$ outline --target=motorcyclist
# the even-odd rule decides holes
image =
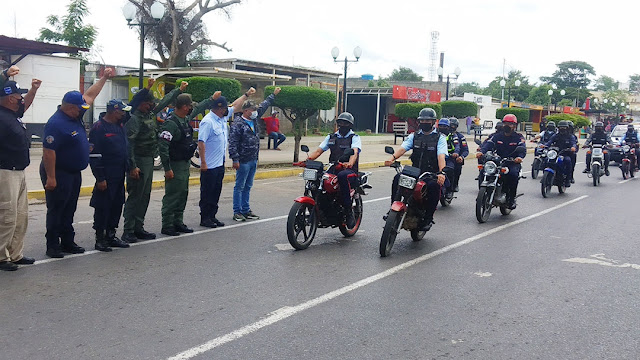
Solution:
[[[434,126],[436,119],[436,111],[430,108],[424,108],[419,113],[418,119],[419,123],[419,127],[418,131],[410,134],[400,147],[392,155],[392,159],[385,161],[386,166],[390,165],[406,152],[413,149],[412,154],[410,158],[414,167],[418,167],[422,173],[427,172],[437,173],[437,180],[425,179],[427,186],[427,199],[425,203],[425,214],[420,224],[421,230],[428,231],[434,223],[433,216],[440,198],[441,187],[445,184],[446,177],[443,171],[446,164],[446,157],[448,153],[446,138],[441,134],[439,134]],[[392,202],[396,200],[399,177],[397,173],[392,182],[391,197]]]
[[[331,150],[329,160],[337,163],[344,151],[350,148],[354,150],[354,154],[349,159],[348,163],[342,163],[343,170],[337,171],[335,165],[328,171],[337,175],[339,185],[340,193],[346,213],[346,224],[349,229],[355,227],[355,219],[352,208],[352,201],[350,193],[352,182],[357,179],[359,153],[362,148],[362,143],[359,135],[355,134],[352,129],[354,124],[354,118],[352,114],[348,112],[343,112],[337,118],[336,123],[338,127],[338,131],[333,134],[328,135],[315,151],[309,154],[308,159],[313,161],[320,156],[324,151]]]
[[[516,209],[516,197],[520,174],[522,161],[526,154],[526,146],[524,137],[519,133],[515,132],[517,121],[517,117],[513,114],[507,114],[502,118],[503,128],[501,132],[497,133],[490,139],[482,145],[481,152],[477,153],[475,157],[480,158],[489,151],[495,151],[500,157],[515,157],[513,163],[508,164],[509,172],[503,175],[503,184],[507,197],[507,204],[510,209]],[[521,149],[516,148],[521,147]]]
[[[563,120],[557,124],[558,129],[558,133],[552,136],[550,140],[544,144],[545,147],[556,146],[561,151],[569,148],[571,152],[575,152],[577,146],[576,142],[574,138],[570,132],[569,121]],[[565,180],[565,187],[571,187],[571,180],[572,162],[570,156],[565,156],[563,163],[563,173],[566,175]]]
[[[450,120],[447,118],[443,118],[438,121],[438,132],[446,137],[448,154],[445,158],[445,167],[443,170],[447,177],[447,194],[453,194],[453,185],[455,162],[455,157],[452,155],[454,154],[458,155],[461,151],[459,142],[454,142],[454,137],[451,131],[450,124]]]
[[[576,163],[577,163],[577,154],[579,151],[579,146],[577,146],[578,142],[578,138],[575,134],[575,129],[574,124],[572,121],[568,121],[569,129],[569,131],[572,136],[572,137],[576,144],[576,151],[571,153],[570,155],[572,163],[571,172],[571,177],[570,181],[572,184],[575,183],[574,175]]]
[[[557,131],[556,126],[554,122],[549,122],[546,128],[547,129],[535,137],[534,141],[538,141],[538,142],[543,144],[547,142],[551,137],[557,133]]]
[[[611,136],[604,131],[604,126],[603,122],[597,121],[594,127],[594,131],[589,137],[585,143],[582,147],[585,148],[589,147],[591,144],[600,145],[604,147],[607,145],[612,145]],[[610,175],[609,168],[610,156],[609,152],[605,149],[603,149],[604,157],[604,163],[605,175],[608,176]],[[591,160],[592,156],[590,151],[587,151],[586,158],[586,167],[583,173],[590,173]]]
[[[459,124],[458,118],[450,118],[450,126],[451,132],[453,136],[454,146],[458,144],[460,148],[460,152],[451,154],[451,156],[455,162],[453,183],[452,185],[455,193],[459,191],[459,179],[461,175],[462,167],[464,163],[464,159],[469,155],[469,148],[465,136],[461,133],[457,131]]]
[[[627,124],[627,131],[620,140],[619,145],[623,145],[625,144],[634,147],[638,148],[640,144],[640,136],[636,130],[633,124]],[[630,154],[631,165],[637,169],[638,167],[637,160],[637,156],[634,154]],[[632,178],[633,176],[633,168],[630,171]]]

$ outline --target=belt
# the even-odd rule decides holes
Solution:
[[[0,165],[0,169],[3,170],[21,171],[25,170],[23,169],[25,168],[18,168],[14,166],[12,167],[10,166]]]

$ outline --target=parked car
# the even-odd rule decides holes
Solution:
[[[627,130],[627,124],[622,124],[616,126],[611,132],[611,139],[614,146],[610,151],[610,160],[620,164],[622,157],[622,148],[618,145]],[[634,127],[635,127],[636,131],[640,132],[640,123],[633,123]]]

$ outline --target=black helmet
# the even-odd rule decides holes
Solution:
[[[634,125],[632,124],[628,124],[627,127],[628,131],[632,131],[631,132],[635,130]]]
[[[555,131],[556,129],[556,124],[553,122],[549,122],[549,124],[547,126],[547,130],[550,131]]]
[[[604,123],[600,121],[599,121],[595,123],[594,128],[597,130],[603,130],[604,128]]]
[[[348,122],[352,125],[354,125],[354,118],[352,114],[348,112],[342,112],[338,117],[336,121],[339,120],[343,120]]]
[[[453,127],[457,128],[459,125],[459,120],[457,118],[453,117],[449,119],[450,123],[450,126]]]
[[[418,120],[436,120],[437,116],[437,115],[435,110],[431,108],[423,108],[419,113]]]
[[[567,121],[569,129],[573,132],[574,130],[574,123],[571,121]]]
[[[498,121],[495,126],[495,130],[497,131],[501,131],[502,127],[503,129],[504,124],[500,121]]]
[[[569,121],[563,120],[558,122],[558,128],[560,132],[567,132],[569,129]]]

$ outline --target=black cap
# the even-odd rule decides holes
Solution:
[[[13,81],[6,81],[3,87],[3,91],[0,94],[1,97],[7,96],[13,94],[24,94],[28,92],[28,90],[26,89],[21,89],[17,82]]]

